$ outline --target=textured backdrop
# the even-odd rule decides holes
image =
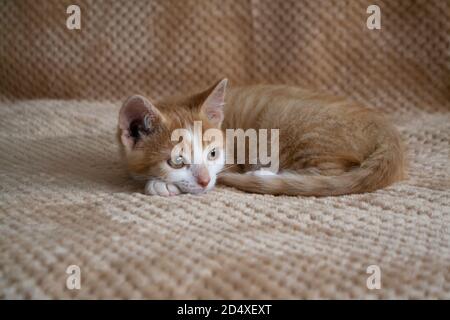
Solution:
[[[70,31],[65,28],[66,8],[72,1],[48,1],[0,0],[0,173],[0,298],[450,298],[450,2],[445,0],[425,1],[375,1],[382,9],[382,30],[371,31],[366,28],[366,8],[372,1],[229,0],[215,1],[78,1],[82,11],[82,30]],[[225,75],[233,84],[259,82],[299,84],[345,94],[388,112],[403,135],[411,161],[408,180],[369,194],[320,198],[291,197],[247,194],[222,186],[202,196],[186,195],[171,198],[151,197],[142,194],[143,187],[128,178],[119,161],[114,136],[120,100],[134,92],[160,96],[202,87]],[[81,290],[66,289],[66,268],[73,263],[81,268]],[[381,290],[366,289],[366,268],[374,263],[381,268]]]
[[[381,8],[382,30],[370,30],[366,27],[367,7],[374,2],[367,0],[238,0],[136,1],[80,0],[82,30],[67,30],[66,25],[66,7],[74,1],[48,0],[1,0],[0,5],[0,92],[23,98],[123,98],[133,92],[146,93],[156,97],[201,87],[225,76],[230,78],[234,84],[259,82],[288,83],[331,90],[389,108],[420,104],[429,107],[440,107],[450,101],[450,0],[400,0],[376,1]]]

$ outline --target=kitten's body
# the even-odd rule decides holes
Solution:
[[[208,190],[213,187],[218,173],[219,182],[248,192],[275,194],[324,196],[368,192],[384,187],[402,178],[404,174],[404,156],[399,135],[395,128],[378,113],[340,98],[329,97],[294,87],[264,85],[229,89],[225,95],[226,81],[222,81],[211,88],[194,96],[171,100],[153,105],[141,97],[127,101],[122,108],[119,123],[119,135],[124,157],[131,172],[150,180],[146,189],[149,194],[169,195],[184,192],[196,193]],[[198,165],[187,165],[176,169],[165,164],[175,143],[170,141],[170,133],[177,128],[191,128],[194,120],[202,120],[204,128],[215,127],[226,129],[279,129],[279,171],[271,175],[245,174],[259,169],[259,165],[227,165],[223,170],[220,165],[208,163],[209,154],[204,154],[204,162]],[[151,118],[151,129],[141,126],[141,130],[133,129],[132,123],[142,121],[144,113]],[[205,177],[209,177],[207,185],[200,189],[197,182],[204,185]],[[204,148],[210,151],[212,147],[202,141]],[[220,150],[222,160],[224,150]]]
[[[250,192],[276,194],[324,196],[366,192],[384,187],[402,178],[404,173],[404,161],[401,141],[397,130],[379,113],[343,99],[320,94],[294,87],[261,85],[228,90],[226,98],[225,118],[222,128],[241,128],[246,129],[279,128],[279,161],[280,173],[276,176],[225,174],[219,178],[219,182]],[[243,167],[244,171],[254,170],[258,167],[248,165]]]

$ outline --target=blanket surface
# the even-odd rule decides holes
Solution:
[[[229,1],[79,1],[82,15],[82,30],[67,30],[66,23],[68,1],[2,1],[0,9],[0,298],[369,298],[450,298],[450,31],[450,1],[377,1],[382,11],[382,30],[368,30],[366,25],[368,1],[293,0]],[[143,195],[143,185],[130,179],[119,161],[115,137],[118,108],[125,97],[135,92],[155,97],[202,88],[225,75],[232,85],[258,82],[294,84],[343,94],[386,113],[395,122],[405,141],[410,162],[408,179],[385,189],[366,194],[324,198],[254,195],[221,186],[206,194],[164,198]],[[81,290],[67,289],[68,266],[77,265],[81,272]],[[381,273],[381,289],[367,289],[368,266],[377,265]]]
[[[0,296],[10,298],[328,298],[351,298],[370,297],[397,298],[450,297],[450,198],[449,145],[450,115],[425,113],[401,116],[405,121],[399,125],[412,157],[409,179],[383,190],[367,194],[324,198],[259,195],[243,193],[230,188],[219,187],[204,195],[184,195],[168,198],[143,195],[143,186],[128,178],[119,160],[114,134],[117,118],[118,104],[103,102],[36,100],[0,103]],[[81,289],[72,291],[66,288],[66,267],[77,264],[81,270]],[[381,271],[382,289],[368,290],[366,268],[377,264]]]

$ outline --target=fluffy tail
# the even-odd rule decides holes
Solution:
[[[234,173],[226,173],[219,177],[219,183],[237,188],[244,191],[256,193],[279,195],[325,196],[333,196],[374,191],[374,190],[385,187],[396,181],[401,180],[404,176],[404,158],[402,148],[398,143],[393,145],[386,145],[378,147],[367,159],[362,162],[360,166],[339,176],[307,175],[303,175],[287,172],[274,175],[262,176]]]

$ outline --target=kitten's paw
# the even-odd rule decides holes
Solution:
[[[180,194],[181,192],[178,187],[173,184],[167,183],[161,180],[149,180],[146,185],[145,188],[145,193],[149,195],[170,196],[172,196]]]

